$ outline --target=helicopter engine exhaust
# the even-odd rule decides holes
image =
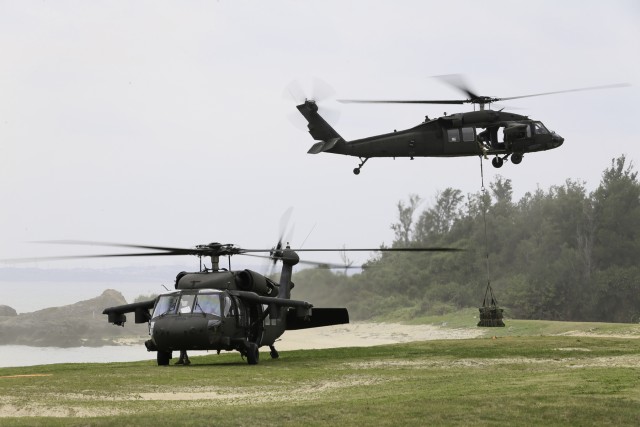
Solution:
[[[260,295],[270,295],[273,291],[274,287],[268,283],[265,277],[257,273],[247,269],[235,273],[235,282],[238,290],[254,292]]]

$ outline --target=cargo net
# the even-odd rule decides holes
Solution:
[[[484,298],[482,307],[479,308],[480,316],[480,320],[477,325],[479,327],[504,327],[505,325],[503,321],[503,309],[499,308],[491,287],[490,282],[488,282]]]

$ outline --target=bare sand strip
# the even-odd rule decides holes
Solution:
[[[314,329],[287,331],[276,344],[277,350],[319,349],[345,347],[361,347],[417,341],[448,339],[464,339],[475,338],[483,335],[485,331],[481,329],[453,329],[430,325],[409,325],[394,323],[373,323],[355,322],[349,324],[332,326]]]

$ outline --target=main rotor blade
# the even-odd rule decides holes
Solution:
[[[455,248],[439,247],[431,247],[429,248],[365,248],[351,249],[347,248],[335,249],[326,248],[320,249],[291,249],[297,252],[368,252],[453,252],[464,251],[464,249]]]
[[[337,269],[363,269],[363,267],[361,266],[346,265],[342,264],[325,262],[314,261],[300,260],[299,263],[301,264],[312,265],[320,268]]]
[[[462,104],[471,102],[471,100],[359,100],[341,99],[337,102],[346,103],[359,103],[382,104]]]
[[[151,253],[140,253],[118,254],[103,254],[81,255],[58,256],[23,258],[4,259],[0,259],[0,262],[5,263],[16,263],[31,262],[46,261],[69,260],[79,259],[102,258],[127,257],[155,256],[180,255],[183,254],[179,254],[156,252]]]
[[[338,100],[339,102],[346,103],[377,103],[400,104],[441,104],[445,105],[471,103],[484,103],[489,102],[471,90],[468,84],[464,80],[461,75],[455,74],[451,74],[449,75],[445,75],[433,76],[436,78],[454,87],[468,96],[468,99],[462,100]]]
[[[466,82],[461,75],[457,74],[451,74],[447,75],[439,75],[434,77],[454,87],[467,95],[469,98],[471,100],[480,98],[480,96],[470,89],[469,85]]]
[[[507,100],[519,99],[523,98],[532,97],[542,96],[556,94],[573,92],[586,91],[606,89],[627,87],[631,85],[627,83],[621,83],[619,84],[615,84],[596,86],[587,87],[565,90],[549,92],[533,94],[511,97],[497,98],[498,101]]]
[[[114,247],[118,247],[140,249],[145,249],[169,252],[186,252],[187,254],[197,250],[193,248],[181,248],[157,246],[118,243],[89,241],[73,240],[52,240],[50,241],[37,241],[32,243],[53,244],[78,245],[83,246],[93,246]]]
[[[182,248],[103,242],[69,240],[58,240],[54,241],[40,241],[34,243],[59,244],[94,246],[121,247],[137,249],[151,249],[159,252],[150,252],[103,254],[76,255],[7,259],[0,259],[0,262],[27,262],[80,259],[132,257],[163,256],[182,256],[186,255],[207,256],[221,256],[242,255],[270,259],[274,259],[272,253],[275,248],[265,249],[242,249],[229,244],[214,244],[193,248]],[[440,247],[431,247],[429,248],[338,248],[287,249],[298,252],[458,252],[464,249]],[[301,263],[313,265],[328,266],[332,268],[347,268],[343,265],[321,262],[300,260]],[[270,255],[259,255],[255,253],[267,253]]]
[[[242,254],[244,250],[229,244],[212,243],[207,245],[201,245],[194,248],[183,248],[129,244],[106,242],[85,241],[71,240],[58,240],[54,241],[42,241],[33,243],[69,244],[70,245],[95,246],[118,247],[137,249],[147,249],[159,251],[148,253],[135,253],[137,252],[111,254],[91,256],[92,257],[99,257],[156,256],[182,256],[186,255],[205,256],[224,256]],[[269,252],[270,249],[253,250],[257,252]]]
[[[33,243],[78,245],[91,246],[122,247],[138,249],[146,249],[163,251],[158,253],[128,253],[118,254],[96,255],[94,256],[145,256],[168,255],[194,255],[203,254],[211,252],[211,248],[184,248],[130,244],[107,242],[86,241],[74,240],[52,240],[50,241],[38,241]],[[310,249],[306,248],[290,249],[297,252],[439,252],[462,251],[463,249],[443,247],[407,247],[405,248],[315,248]],[[233,247],[235,254],[240,254],[247,255],[250,253],[267,252],[271,252],[274,248],[264,249],[248,249]],[[232,246],[229,244],[220,244],[221,247]]]

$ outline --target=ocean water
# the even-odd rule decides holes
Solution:
[[[42,365],[62,363],[103,363],[137,361],[146,360],[156,360],[156,352],[148,352],[143,344],[132,346],[114,346],[92,347],[59,348],[55,347],[35,347],[19,345],[8,345],[0,346],[0,367],[12,367]]]

